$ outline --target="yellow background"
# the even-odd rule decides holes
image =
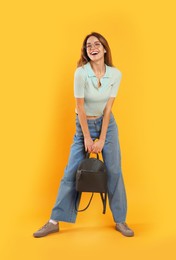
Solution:
[[[176,259],[174,245],[176,237],[175,183],[176,179],[175,154],[176,149],[175,98],[176,91],[175,68],[176,54],[175,25],[175,1],[151,1],[130,0],[88,1],[21,1],[2,1],[0,10],[1,38],[0,58],[1,64],[1,92],[0,96],[1,126],[0,144],[1,150],[1,187],[0,192],[1,204],[0,235],[1,259],[49,259],[53,257],[60,259],[129,259]],[[111,47],[114,65],[122,71],[123,77],[113,111],[118,125],[122,159],[122,168],[125,181],[128,200],[128,209],[127,222],[135,232],[135,237],[127,238],[115,231],[112,217],[109,207],[106,215],[102,215],[102,206],[98,194],[94,199],[89,209],[84,213],[79,213],[76,224],[60,223],[61,232],[41,239],[33,239],[32,234],[47,221],[56,198],[58,187],[66,165],[75,129],[75,103],[73,95],[73,76],[83,39],[90,31],[97,31],[106,37]],[[85,195],[81,205],[85,204],[89,196]]]

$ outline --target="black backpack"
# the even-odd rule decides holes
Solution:
[[[75,205],[75,209],[78,213],[79,212],[86,210],[89,206],[93,197],[94,193],[100,193],[101,198],[103,205],[103,213],[104,215],[106,211],[107,193],[107,171],[104,162],[99,159],[99,155],[97,153],[97,158],[90,158],[90,154],[88,153],[87,152],[86,157],[86,158],[82,160],[78,167],[76,174],[76,187],[77,193]],[[84,209],[80,210],[79,211],[77,206],[78,202],[78,199],[80,199],[82,194],[82,192],[89,192],[93,193],[88,204]]]

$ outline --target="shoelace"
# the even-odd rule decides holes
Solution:
[[[129,228],[125,222],[123,223],[125,227]]]
[[[125,222],[124,224],[127,229],[127,230],[131,231],[131,230]]]
[[[119,224],[120,225],[121,225],[125,226],[129,231],[130,229],[126,223],[124,222]]]
[[[49,224],[49,222],[47,223],[40,228],[39,230],[41,230],[45,228],[47,228],[47,227]]]

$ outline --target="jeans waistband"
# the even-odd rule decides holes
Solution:
[[[103,115],[95,119],[87,119],[87,121],[90,125],[92,123],[93,124],[101,122],[103,119]],[[114,118],[113,114],[112,113],[111,111],[110,118]],[[76,118],[79,122],[78,114],[76,112]]]

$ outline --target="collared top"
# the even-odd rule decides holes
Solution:
[[[95,74],[90,64],[90,62],[89,62],[82,66],[83,67],[79,67],[75,70],[74,77],[74,94],[75,98],[84,98],[84,105],[85,111],[87,116],[99,116],[103,115],[103,111],[109,98],[112,97],[116,97],[119,87],[122,75],[121,71],[114,67],[109,66],[105,64],[106,70],[104,76],[100,78],[101,85],[99,88],[98,84],[98,79]]]

